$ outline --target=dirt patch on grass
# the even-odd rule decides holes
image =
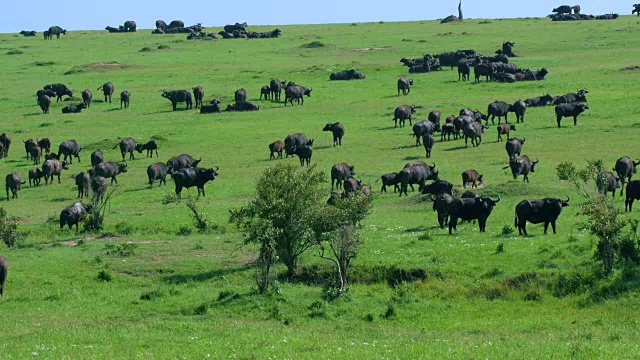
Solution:
[[[139,65],[128,64],[124,63],[114,62],[94,62],[96,63],[91,63],[74,67],[64,73],[64,75],[69,75],[88,72],[93,71],[106,71],[110,70],[131,68],[135,67],[139,67]]]
[[[626,67],[620,70],[621,71],[636,71],[640,70],[640,66],[629,66],[627,67]]]
[[[392,46],[384,46],[380,47],[364,48],[357,48],[353,50],[355,51],[375,51],[392,49]]]

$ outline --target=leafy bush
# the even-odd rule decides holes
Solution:
[[[118,222],[115,227],[116,233],[120,234],[121,235],[129,235],[134,232],[134,227],[130,224],[127,222]]]
[[[178,235],[187,236],[192,234],[193,230],[190,226],[186,225],[182,225],[179,229],[178,231]]]
[[[7,247],[14,247],[25,238],[25,234],[18,230],[18,224],[15,218],[9,215],[3,207],[0,207],[0,236]]]
[[[170,46],[166,45],[162,44],[164,45],[160,45],[156,48],[161,50],[164,49],[170,49]]]
[[[110,271],[105,269],[106,270],[100,270],[97,275],[96,280],[100,281],[109,282],[112,280],[112,275]]]
[[[513,234],[514,232],[514,228],[510,226],[505,224],[502,228],[502,234],[503,236],[507,236]]]
[[[149,47],[144,47],[140,49],[139,52],[150,52],[153,50]]]
[[[164,196],[162,200],[162,204],[166,205],[167,204],[176,203],[180,201],[180,200],[174,192],[169,192]]]
[[[127,257],[134,255],[137,248],[137,245],[133,243],[124,243],[122,244],[109,244],[105,247],[107,250],[106,254],[114,256]]]
[[[149,301],[151,300],[165,296],[165,292],[160,289],[155,289],[151,290],[145,291],[141,294],[140,299],[143,300]]]
[[[16,55],[23,54],[23,51],[15,49],[13,50],[11,50],[6,53],[8,55]]]

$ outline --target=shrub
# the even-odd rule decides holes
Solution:
[[[308,43],[301,46],[303,48],[320,48],[325,47],[325,44],[322,42],[318,41],[314,41],[309,43]]]
[[[505,244],[501,243],[497,245],[496,249],[496,253],[500,253],[504,252],[504,245]]]
[[[502,234],[503,236],[507,236],[513,234],[514,232],[514,228],[510,226],[505,224],[502,228]]]
[[[162,44],[164,45],[160,45],[156,48],[161,50],[164,49],[170,49],[170,46],[166,45]]]
[[[187,236],[192,234],[193,230],[190,226],[186,225],[182,225],[179,229],[178,231],[178,235]]]
[[[154,289],[152,290],[146,291],[141,294],[140,299],[143,300],[149,301],[158,298],[165,296],[165,292],[159,289]]]
[[[9,215],[3,207],[0,207],[0,236],[7,247],[11,247],[15,246],[25,238],[25,234],[18,230],[18,224],[15,218]]]
[[[169,192],[164,196],[162,200],[162,204],[167,205],[165,204],[176,203],[180,201],[180,200],[174,192]]]
[[[153,50],[149,47],[144,47],[140,49],[139,52],[149,52]]]
[[[134,255],[137,248],[137,245],[133,243],[125,243],[121,244],[112,245],[114,244],[109,244],[105,247],[107,250],[106,254],[114,256],[127,257]]]
[[[23,51],[15,49],[13,50],[11,50],[6,53],[8,55],[16,55],[23,54]]]
[[[120,234],[121,235],[129,235],[134,232],[134,227],[130,224],[127,222],[118,222],[115,227],[116,233]]]
[[[100,270],[97,275],[96,280],[100,281],[109,282],[112,280],[112,275],[110,271],[105,269],[106,270]]]

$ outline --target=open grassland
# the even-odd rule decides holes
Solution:
[[[0,357],[95,358],[231,358],[637,358],[638,351],[638,272],[634,267],[603,279],[594,256],[595,239],[579,228],[578,198],[569,185],[556,179],[555,167],[564,160],[582,167],[585,159],[603,159],[609,169],[620,156],[640,157],[636,144],[640,123],[640,70],[620,71],[640,64],[639,21],[629,16],[613,21],[551,23],[548,19],[489,20],[442,25],[433,21],[424,22],[283,26],[280,39],[185,41],[185,35],[152,35],[147,31],[114,35],[101,31],[76,31],[51,41],[0,34],[0,128],[14,139],[9,158],[0,160],[1,176],[17,170],[25,181],[32,162],[25,160],[22,139],[51,137],[54,151],[62,140],[75,139],[83,146],[82,161],[63,174],[61,184],[21,189],[20,199],[0,203],[29,235],[20,248],[9,250],[0,243],[0,254],[10,259],[6,298],[0,302]],[[264,296],[254,294],[253,248],[238,248],[243,236],[228,224],[229,210],[251,200],[256,178],[270,163],[267,145],[296,131],[315,139],[312,163],[326,173],[338,161],[356,165],[357,176],[374,187],[374,208],[364,227],[365,244],[355,264],[351,292],[333,303],[323,300],[319,276],[331,272],[330,266],[310,253],[302,259],[304,268],[296,282],[280,278],[280,293]],[[414,119],[425,119],[430,110],[439,110],[444,117],[466,107],[483,110],[494,100],[512,101],[548,94],[559,95],[587,87],[590,110],[580,116],[576,128],[568,118],[558,130],[552,107],[528,109],[525,122],[511,135],[527,139],[522,153],[541,160],[527,184],[511,178],[503,143],[498,143],[494,127],[486,131],[481,147],[464,149],[464,141],[436,142],[432,157],[442,178],[460,186],[462,171],[473,168],[485,175],[484,194],[503,197],[488,220],[487,233],[479,234],[476,224],[463,224],[453,237],[439,227],[426,195],[379,194],[379,175],[400,170],[409,161],[424,159],[424,148],[415,147],[410,128],[393,128],[393,108],[406,103],[421,106]],[[191,223],[184,201],[164,203],[174,184],[148,189],[145,167],[156,161],[137,153],[108,208],[104,235],[58,229],[59,210],[77,200],[71,174],[88,170],[91,150],[103,149],[107,160],[121,160],[119,149],[111,149],[125,136],[143,142],[153,137],[159,142],[160,162],[184,152],[201,159],[203,167],[220,166],[220,177],[207,185],[207,197],[196,202],[220,229],[209,235],[177,235]],[[415,84],[409,96],[396,96],[396,80],[407,72],[398,59],[470,48],[489,56],[507,39],[517,42],[515,63],[522,68],[549,68],[546,80],[511,84],[458,82],[456,70],[412,75]],[[170,103],[159,95],[165,89],[187,89],[203,85],[206,99],[221,98],[225,107],[240,86],[261,106],[259,112],[201,115],[195,110],[172,112]],[[529,238],[503,233],[503,226],[513,226],[514,205],[524,198],[572,197],[558,222],[558,235],[542,235],[542,225],[529,225]],[[81,114],[61,115],[62,104],[54,102],[50,115],[42,115],[33,94],[45,84],[63,82],[77,93],[88,87],[95,94],[92,106]],[[282,103],[258,101],[259,89],[274,77],[314,88],[303,106],[284,107]],[[97,87],[108,81],[132,94],[130,108],[122,111],[117,103],[103,103]],[[342,147],[333,148],[331,134],[320,131],[325,123],[339,121],[347,128]],[[363,81],[329,82],[330,72],[355,67],[367,76]],[[389,286],[409,272],[415,281]],[[194,187],[182,197],[197,195]],[[302,46],[317,41],[322,47]],[[638,218],[638,212],[623,217]]]

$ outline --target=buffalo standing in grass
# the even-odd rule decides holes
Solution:
[[[517,138],[512,138],[507,141],[505,145],[506,152],[507,152],[510,159],[514,158],[515,156],[519,156],[521,155],[522,147],[526,139],[525,137],[521,140]]]
[[[151,139],[153,140],[151,140],[144,144],[137,144],[135,148],[140,154],[141,152],[146,150],[146,157],[150,157],[153,158],[153,154],[155,150],[156,157],[158,157],[158,146],[155,140]]]
[[[49,96],[45,95],[39,98],[38,99],[38,104],[44,114],[48,114],[51,104],[51,100]]]
[[[193,92],[193,96],[195,99],[196,105],[196,109],[197,109],[202,106],[202,101],[204,97],[204,91],[202,87],[201,86],[197,86],[192,88]]]
[[[303,167],[306,162],[307,167],[309,167],[313,151],[312,145],[308,144],[307,145],[295,148],[293,154],[298,156],[300,161],[301,167],[302,165]]]
[[[137,25],[135,21],[125,21],[124,26],[124,30],[127,32],[136,32],[137,28]]]
[[[458,64],[458,71],[459,81],[469,81],[470,79],[470,65],[466,62],[462,62]]]
[[[270,156],[270,160],[276,159],[276,156],[273,154],[278,154],[278,158],[282,160],[282,154],[285,149],[285,144],[281,141],[278,140],[270,144],[269,143]]]
[[[415,112],[416,107],[414,106],[403,105],[396,108],[394,112],[394,117],[393,119],[394,123],[394,127],[397,127],[399,120],[400,124],[400,128],[404,127],[405,121],[409,120],[411,127],[412,123],[412,116]]]
[[[3,298],[5,289],[5,283],[7,278],[8,270],[8,263],[6,258],[1,256],[0,257],[0,298]]]
[[[404,76],[399,79],[398,79],[397,83],[398,97],[401,91],[402,91],[403,95],[406,95],[410,93],[410,88],[412,84],[413,86],[413,80],[407,78],[407,77]]]
[[[218,176],[218,167],[206,169],[204,168],[192,168],[179,170],[173,174],[173,179],[176,187],[175,190],[176,194],[180,199],[182,189],[196,186],[198,190],[198,196],[202,193],[203,198],[205,195],[204,185],[209,181],[215,180],[215,177]]]
[[[502,101],[496,101],[488,105],[487,116],[491,116],[492,125],[496,116],[498,118],[498,122],[500,125],[501,118],[505,116],[505,123],[508,123],[508,113],[510,110],[510,106],[506,102]],[[486,125],[488,125],[488,120],[486,120]]]
[[[265,100],[269,100],[269,99],[271,92],[270,87],[267,85],[266,85],[262,87],[260,91],[260,101],[264,97]]]
[[[97,90],[102,90],[104,95],[104,102],[106,103],[108,99],[109,104],[110,103],[112,102],[112,96],[115,90],[114,86],[111,82],[107,82],[100,86]]]
[[[616,190],[616,189],[621,187],[620,184],[620,178],[615,177],[615,175],[608,171],[606,171],[599,174],[597,180],[597,186],[600,193],[605,195],[609,192],[611,192],[614,199]]]
[[[480,232],[486,232],[486,222],[492,211],[494,206],[500,201],[500,195],[496,201],[489,197],[481,196],[471,198],[462,198],[454,200],[449,207],[449,234],[453,234],[453,230],[457,230],[457,220],[470,221],[477,218]]]
[[[462,180],[463,188],[467,188],[466,187],[470,182],[472,187],[473,188],[478,188],[477,183],[483,184],[483,175],[478,173],[476,170],[471,169],[471,170],[464,171],[461,175],[462,175]]]
[[[285,147],[286,157],[293,156],[294,152],[297,147],[302,147],[308,145],[313,145],[313,139],[309,140],[304,134],[300,133],[295,133],[287,135],[284,141]]]
[[[127,164],[122,164],[114,162],[105,162],[98,165],[94,167],[93,174],[94,176],[98,176],[106,178],[111,178],[111,183],[115,182],[118,183],[116,177],[118,174],[127,172]]]
[[[90,106],[92,98],[92,94],[90,90],[89,89],[85,89],[85,90],[81,92],[82,98],[87,110]]]
[[[640,180],[632,180],[627,183],[626,190],[625,208],[625,212],[627,211],[632,212],[632,205],[635,200],[640,200]]]
[[[296,100],[298,104],[304,105],[304,95],[310,97],[312,89],[303,87],[299,85],[293,85],[291,86],[287,86],[285,90],[285,98],[284,103],[285,107],[288,99],[290,103],[293,107],[293,100]]]
[[[322,131],[331,131],[333,135],[333,146],[340,145],[341,147],[341,142],[343,135],[344,137],[345,131],[344,126],[338,122],[334,123],[327,123],[324,127]]]
[[[433,194],[431,195],[448,194],[453,196],[453,184],[447,181],[443,180],[436,180],[430,184],[425,184],[421,191],[422,194]]]
[[[517,123],[525,122],[524,121],[524,116],[526,112],[527,108],[527,106],[524,101],[517,100],[514,104],[509,106],[509,110],[510,112],[514,112],[517,118]]]
[[[518,228],[519,234],[527,236],[526,225],[527,221],[534,224],[544,223],[544,233],[546,236],[549,224],[551,224],[553,232],[556,235],[556,221],[561,212],[563,207],[569,206],[569,197],[566,201],[558,198],[546,198],[541,200],[524,200],[517,204],[515,208],[515,224],[514,226]]]
[[[381,192],[387,192],[386,189],[387,186],[393,186],[394,188],[394,193],[399,190],[400,179],[398,175],[398,173],[390,173],[388,174],[382,175],[381,178],[382,183]]]
[[[430,158],[432,153],[432,149],[435,143],[435,139],[433,135],[431,134],[423,134],[422,137],[422,142],[426,152],[426,158],[428,159]]]
[[[166,186],[166,177],[169,171],[169,167],[166,164],[158,162],[151,165],[147,168],[148,179],[150,187],[152,187],[155,180],[159,180],[159,184],[161,185],[164,183]]]
[[[6,192],[7,202],[9,199],[9,190],[11,190],[12,194],[12,199],[18,199],[18,192],[20,189],[21,185],[26,184],[26,180],[21,182],[20,177],[18,173],[14,172],[15,173],[8,174],[5,179],[6,181]]]
[[[95,176],[91,178],[91,184],[90,184],[93,195],[94,202],[100,203],[108,188],[108,184],[105,178],[100,176]]]
[[[117,145],[113,147],[113,149],[117,148],[119,145],[121,153],[123,163],[125,160],[125,156],[128,152],[129,154],[129,160],[135,160],[134,153],[135,149],[136,150],[141,153],[142,151],[141,149],[137,150],[139,146],[132,138],[125,138],[120,141]]]
[[[80,173],[72,176],[78,189],[78,198],[82,198],[86,196],[88,199],[89,195],[90,182],[91,180],[89,174],[85,172]]]
[[[49,90],[53,91],[56,95],[57,97],[56,102],[58,102],[62,100],[62,96],[67,96],[72,97],[73,95],[73,91],[69,89],[66,85],[59,83],[54,83],[56,84],[51,84],[45,85],[43,89],[45,90]]]
[[[523,175],[523,181],[529,182],[528,175],[531,172],[535,172],[535,166],[540,160],[532,161],[526,156],[518,156],[510,159],[509,165],[503,168],[504,169],[510,168],[512,172],[513,178],[516,179],[519,175]]]
[[[74,224],[76,227],[76,231],[78,231],[79,222],[80,222],[86,218],[87,214],[92,208],[92,204],[83,204],[79,202],[71,205],[62,210],[60,214],[60,228],[62,229],[67,224],[70,230]]]
[[[60,183],[60,178],[62,170],[68,170],[69,168],[68,163],[65,161],[60,162],[60,161],[55,159],[51,159],[46,161],[42,164],[42,172],[44,176],[45,180],[45,185],[48,185],[49,183],[53,183],[53,177],[57,176],[59,185]]]
[[[69,140],[61,143],[59,146],[58,156],[61,157],[63,156],[63,160],[67,161],[67,157],[69,157],[69,164],[72,164],[73,157],[76,157],[79,163],[81,161],[79,155],[83,148],[77,144],[76,140]]]
[[[621,189],[620,195],[621,195],[626,182],[631,180],[633,174],[637,173],[637,166],[640,165],[640,159],[636,162],[627,157],[620,157],[616,162],[614,169],[613,169],[619,177],[622,184]]]
[[[99,164],[104,162],[104,153],[98,150],[96,151],[94,151],[90,156],[92,168],[98,165]]]
[[[41,150],[40,146],[36,145],[35,147],[31,148],[30,152],[30,156],[33,161],[33,164],[36,165],[40,163],[40,159],[42,154],[42,148]]]
[[[332,190],[334,187],[334,183],[336,188],[341,188],[343,182],[347,177],[355,175],[356,173],[353,165],[348,165],[344,163],[340,163],[333,166],[331,170],[331,178]]]
[[[482,133],[484,132],[485,126],[477,122],[473,122],[467,125],[463,130],[465,138],[465,146],[468,147],[468,139],[470,138],[473,146],[475,147],[479,146],[482,141]]]
[[[48,33],[50,38],[54,35],[59,39],[61,34],[62,34],[66,35],[66,31],[68,30],[62,28],[58,26],[53,26],[48,29]]]
[[[425,135],[432,134],[435,132],[440,132],[441,130],[439,124],[426,120],[422,120],[413,125],[413,135],[416,139],[416,146],[420,146],[420,139]]]
[[[574,126],[578,125],[577,124],[577,117],[589,107],[585,104],[567,103],[556,105],[555,110],[556,115],[558,128],[562,127],[560,124],[563,117],[573,117],[574,121]]]
[[[127,91],[123,91],[120,95],[121,109],[123,108],[123,104],[125,109],[129,107],[130,100],[130,96],[131,94]]]
[[[33,139],[23,140],[24,144],[26,153],[26,158],[27,160],[31,159],[31,150],[37,146],[39,146],[37,141]]]
[[[171,91],[163,91],[161,96],[171,101],[172,105],[173,111],[177,111],[176,110],[177,103],[182,102],[186,102],[186,110],[191,109],[192,107],[192,97],[191,93],[187,90],[173,90]]]
[[[432,195],[433,205],[433,210],[437,212],[438,223],[439,223],[441,229],[448,225],[449,219],[449,208],[454,199],[450,194],[446,194]]]
[[[188,168],[195,167],[201,162],[201,158],[197,160],[189,155],[185,154],[180,155],[175,157],[170,158],[167,162],[167,166],[169,167],[169,173],[171,174],[178,171],[182,169]]]
[[[7,134],[3,132],[0,136],[0,143],[2,146],[2,151],[0,151],[0,157],[7,157],[11,143],[11,139],[10,138]]]
[[[281,82],[277,79],[272,79],[274,80],[271,80],[269,85],[271,94],[271,100],[275,99],[276,101],[280,101],[281,93],[283,88],[285,87],[286,81],[282,82]]]
[[[35,186],[39,186],[41,181],[41,178],[44,176],[41,170],[37,168],[34,168],[29,171],[28,176],[30,187]]]
[[[502,135],[506,135],[508,139],[510,132],[511,131],[515,131],[516,129],[515,125],[511,124],[501,124],[497,126],[498,138],[497,142],[498,141],[502,141]]]
[[[399,180],[401,184],[400,193],[401,197],[403,193],[408,196],[407,189],[408,185],[418,184],[419,186],[418,191],[422,191],[427,180],[438,180],[438,171],[435,171],[435,164],[432,166],[428,166],[421,162],[414,162],[406,165],[398,174]]]

